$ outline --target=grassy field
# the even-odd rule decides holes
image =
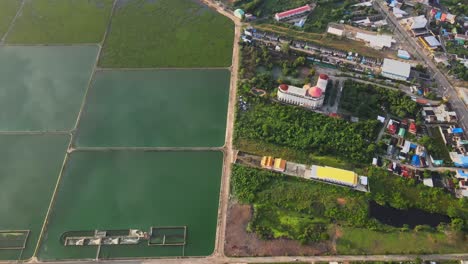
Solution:
[[[342,19],[344,10],[339,8],[343,7],[344,2],[338,1],[333,1],[331,2],[325,1],[322,2],[317,4],[317,5],[310,15],[309,15],[304,27],[305,30],[311,32],[321,33],[326,31],[329,22],[336,22]]]
[[[133,1],[119,1],[112,20],[111,30],[105,42],[103,53],[99,64],[104,67],[228,67],[231,63],[234,27],[229,19],[202,5],[190,0],[160,0],[154,1],[137,0]]]
[[[2,87],[0,95],[0,131],[46,131],[69,130],[73,128],[88,84],[97,55],[98,49],[97,45],[75,47],[68,46],[58,47],[32,46],[8,46],[0,47],[0,87]]]
[[[32,257],[41,229],[63,161],[69,138],[67,135],[41,135],[37,136],[21,135],[4,135],[0,137],[0,146],[2,146],[2,153],[0,157],[0,230],[31,230],[22,259],[27,259]],[[17,250],[0,250],[0,260],[14,260],[18,258],[20,252]]]
[[[451,161],[449,152],[443,140],[442,136],[438,127],[430,127],[428,128],[432,134],[433,150],[431,154],[432,155],[433,155],[435,159],[441,159],[445,161],[445,162],[449,162]]]
[[[368,229],[350,228],[344,227],[342,230],[342,235],[337,242],[337,248],[338,254],[378,254],[397,253],[411,254],[434,253],[460,253],[468,251],[468,245],[462,237],[455,237],[438,232],[395,232],[387,233],[372,231]]]
[[[93,85],[88,94],[88,98],[78,130],[77,146],[114,146],[118,147],[135,146],[145,147],[152,146],[166,147],[209,146],[220,146],[224,144],[227,111],[227,105],[230,74],[228,70],[195,70],[125,71],[108,71],[98,72]]]
[[[22,0],[2,0],[0,3],[0,40],[6,32],[20,5],[21,1]]]
[[[367,47],[361,42],[356,41],[347,39],[339,39],[334,37],[330,37],[325,34],[313,33],[309,33],[295,30],[279,26],[266,24],[260,24],[255,27],[257,28],[293,38],[299,40],[306,41],[316,45],[326,47],[347,51],[351,51],[371,57],[377,57],[375,58],[385,57],[385,54],[383,52]]]
[[[254,205],[254,214],[247,227],[247,231],[254,232],[263,239],[272,239],[282,237],[286,237],[303,242],[312,242],[317,241],[317,230],[314,226],[322,226],[320,237],[320,241],[337,241],[337,255],[349,255],[362,254],[367,255],[380,254],[460,253],[468,251],[467,233],[440,226],[436,229],[408,229],[392,227],[381,223],[369,216],[368,201],[375,199],[367,194],[344,188],[307,180],[302,180],[263,170],[234,165],[231,181],[232,191],[238,202]],[[383,194],[373,177],[369,179],[372,193]],[[419,193],[418,187],[410,187],[403,192]],[[448,203],[459,203],[458,199],[451,197]],[[436,200],[443,200],[442,195],[434,195]],[[407,201],[412,198],[398,195]],[[409,208],[418,208],[418,205],[410,205]],[[324,231],[330,235],[324,236]],[[426,199],[428,203],[435,203]]]
[[[294,150],[290,148],[278,146],[264,142],[246,139],[240,139],[235,141],[236,148],[242,151],[261,156],[266,155],[270,155],[276,157],[281,157],[285,159],[301,163],[318,165],[325,166],[335,167],[344,169],[348,169],[352,170],[359,166],[344,160],[338,159],[340,158],[330,156],[316,155],[311,152],[309,153],[305,151]]]
[[[101,42],[110,17],[113,0],[89,0],[85,1],[65,0],[26,0],[25,5],[6,41],[8,43],[23,43],[27,44],[34,43],[96,43]]]

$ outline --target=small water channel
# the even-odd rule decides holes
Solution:
[[[369,202],[369,210],[370,216],[376,219],[382,223],[388,225],[396,227],[403,227],[406,223],[411,229],[418,225],[428,225],[432,227],[436,227],[438,225],[443,222],[448,223],[450,222],[450,218],[445,215],[435,213],[431,213],[418,209],[411,208],[413,209],[402,210],[387,206],[380,205],[373,201]]]

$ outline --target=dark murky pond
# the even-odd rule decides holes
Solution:
[[[389,225],[396,227],[403,227],[406,223],[411,229],[418,225],[428,225],[434,227],[438,225],[443,222],[448,223],[450,222],[450,218],[445,215],[435,213],[431,213],[418,209],[411,208],[406,210],[402,210],[387,206],[382,206],[373,201],[369,202],[369,210],[370,216],[376,219],[384,224]]]

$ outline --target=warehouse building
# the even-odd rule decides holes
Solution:
[[[358,185],[358,175],[351,171],[329,167],[325,167],[313,165],[311,168],[311,172],[310,177],[312,179],[320,180],[332,183],[354,187]]]
[[[381,75],[388,78],[398,80],[402,80],[406,81],[409,78],[411,70],[411,65],[407,63],[385,58],[381,69]]]
[[[309,12],[313,10],[312,9],[309,5],[305,5],[305,6],[300,7],[282,12],[280,13],[276,13],[275,16],[275,20],[279,21],[283,21],[284,20],[289,19],[300,16],[300,15],[304,15]]]
[[[338,36],[342,37],[344,34],[344,30],[333,26],[329,26],[327,30],[327,33]]]

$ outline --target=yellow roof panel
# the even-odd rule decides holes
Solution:
[[[317,166],[316,175],[318,178],[325,179],[329,179],[341,182],[347,183],[352,185],[356,185],[357,183],[357,174],[352,171],[345,170],[329,167],[325,167]]]
[[[263,156],[261,162],[261,166],[268,167],[272,167],[273,165],[273,157],[269,156]]]
[[[276,158],[274,162],[274,168],[277,169],[285,170],[286,166],[286,160],[284,160],[280,158]]]

